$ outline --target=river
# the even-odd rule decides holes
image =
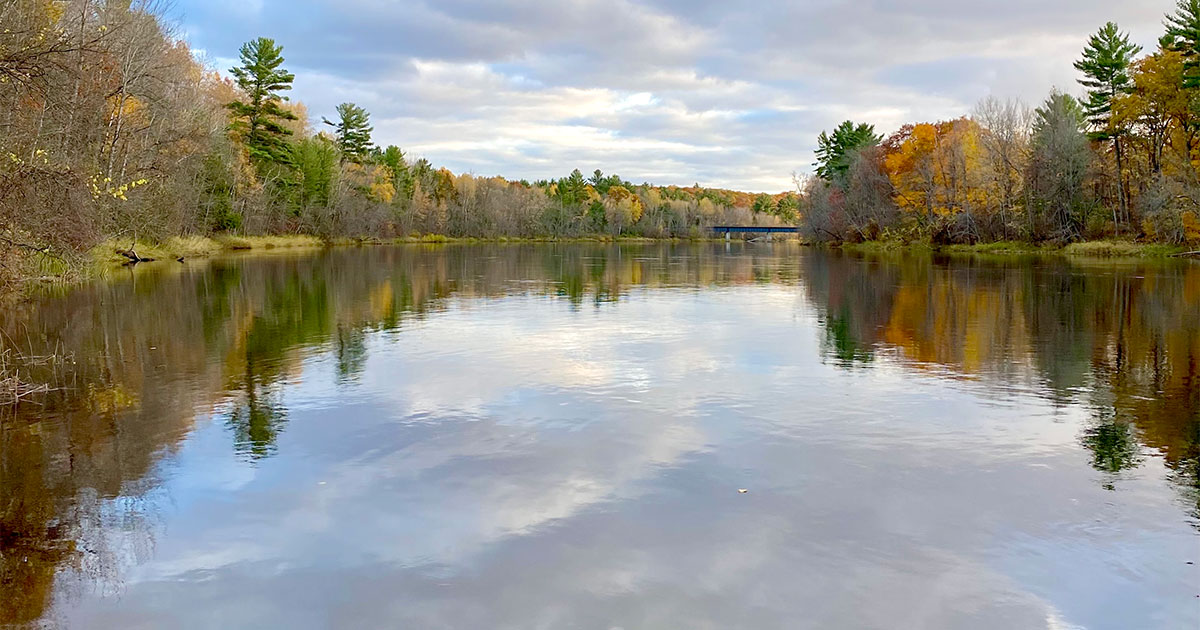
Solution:
[[[142,265],[81,287],[52,289],[0,313],[10,369],[57,388],[3,412],[0,436],[0,626],[68,628],[1012,628],[1200,628],[1200,294],[1200,264],[1182,261],[1094,262],[1051,257],[1007,258],[840,254],[785,244],[660,244],[424,245],[348,248]]]

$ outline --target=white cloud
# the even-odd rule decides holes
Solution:
[[[627,179],[776,191],[790,187],[790,173],[809,169],[815,135],[845,119],[866,120],[888,133],[904,123],[965,115],[977,100],[991,93],[1037,101],[1052,87],[1077,90],[1072,64],[1088,34],[1107,20],[1116,20],[1147,48],[1154,44],[1172,0],[1146,3],[1018,0],[966,4],[949,0],[924,0],[908,3],[768,0],[749,6],[711,0],[653,0],[645,1],[458,0],[393,2],[377,0],[321,0],[301,4],[272,0],[237,3],[241,20],[231,25],[224,5],[185,0],[181,4],[190,43],[219,57],[230,56],[240,42],[263,34],[279,39],[298,78],[294,93],[317,117],[346,100],[358,102],[373,112],[377,142],[392,143],[454,170],[532,179],[559,176],[573,168],[621,173]]]

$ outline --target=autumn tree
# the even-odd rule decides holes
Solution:
[[[610,188],[603,202],[604,212],[606,223],[616,234],[620,234],[623,229],[635,223],[641,218],[644,209],[640,198],[631,191],[623,186],[615,186]]]
[[[350,162],[361,163],[367,158],[371,151],[372,145],[371,135],[373,130],[369,123],[369,113],[363,108],[353,103],[342,103],[336,107],[339,118],[336,123],[324,118],[323,123],[335,128],[335,138],[342,157],[343,162]]]
[[[240,137],[252,159],[261,164],[274,163],[291,165],[293,159],[287,139],[293,133],[282,122],[298,118],[283,105],[286,98],[279,93],[292,89],[293,75],[281,67],[283,63],[282,48],[271,39],[260,37],[243,45],[240,50],[241,65],[230,70],[244,98],[227,104],[234,117],[233,129]]]
[[[978,220],[989,204],[986,172],[983,151],[980,145],[981,127],[968,117],[955,120],[906,126],[884,142],[883,167],[894,187],[896,206],[916,221],[918,230],[938,239],[955,239],[961,236],[975,241],[983,236]]]
[[[855,153],[863,149],[878,145],[883,138],[876,134],[873,126],[865,123],[856,124],[848,120],[842,123],[830,134],[822,132],[818,138],[818,147],[816,151],[817,161],[814,165],[818,176],[828,182],[844,185],[846,175],[854,158]]]
[[[989,96],[977,105],[974,112],[974,118],[982,127],[980,141],[985,150],[988,174],[994,189],[993,195],[998,211],[1002,238],[1008,238],[1011,221],[1017,215],[1022,196],[1021,185],[1028,156],[1028,146],[1031,117],[1029,107],[1017,100],[1002,100]]]
[[[1115,124],[1116,120],[1112,117],[1114,100],[1133,91],[1133,84],[1128,71],[1135,56],[1142,48],[1130,42],[1127,34],[1121,32],[1115,23],[1109,22],[1090,38],[1081,58],[1073,66],[1085,76],[1079,82],[1089,90],[1083,106],[1093,131],[1091,137],[1096,140],[1111,140],[1116,160],[1118,201],[1119,216],[1114,210],[1114,226],[1120,232],[1121,220],[1129,220],[1129,212],[1121,140],[1127,130]]]

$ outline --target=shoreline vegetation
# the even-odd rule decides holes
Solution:
[[[325,240],[313,235],[211,236],[174,237],[160,243],[137,242],[130,247],[115,241],[106,242],[90,252],[92,267],[128,266],[133,261],[119,252],[133,250],[144,258],[142,262],[184,262],[244,252],[256,253],[294,251],[340,247],[416,245],[584,243],[724,242],[723,237],[661,238],[599,234],[570,237],[453,237],[437,234],[393,238],[339,239]],[[1042,244],[1014,241],[939,246],[921,242],[873,241],[834,244],[775,237],[776,241],[862,254],[883,253],[934,253],[997,255],[1039,255],[1090,258],[1169,258],[1200,257],[1200,251],[1192,251],[1182,246],[1114,240],[1088,241],[1065,244]]]
[[[801,241],[856,251],[923,249],[964,253],[1163,257],[1200,250],[1200,0],[1180,0],[1156,49],[1146,55],[1112,22],[1081,43],[1079,99],[1056,89],[1037,108],[989,97],[959,119],[905,125],[890,135],[877,134],[873,125],[848,121],[818,137],[814,175],[796,177],[794,190],[771,194],[692,186],[640,184],[598,170],[533,181],[452,172],[394,146],[376,146],[369,111],[349,101],[320,117],[286,96],[298,78],[287,70],[282,47],[266,36],[244,43],[237,63],[224,74],[202,63],[163,17],[161,4],[152,0],[27,0],[0,15],[0,258],[0,292],[37,280],[74,275],[117,254],[117,261],[186,259],[245,249],[268,250],[348,243],[637,239],[706,239],[713,225],[799,226]]]

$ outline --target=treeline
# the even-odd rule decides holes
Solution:
[[[286,69],[282,48],[269,39],[259,38],[242,46],[240,64],[225,77],[201,64],[162,18],[157,0],[0,0],[0,229],[3,233],[1,264],[10,273],[33,252],[46,261],[68,258],[107,239],[154,240],[176,235],[228,232],[265,234],[306,233],[326,236],[387,237],[434,233],[456,236],[575,236],[597,233],[687,237],[714,223],[774,222],[773,215],[794,216],[798,205],[796,195],[754,198],[743,193],[694,187],[655,187],[597,173],[586,179],[578,170],[559,180],[532,183],[455,174],[404,154],[399,148],[374,146],[369,114],[353,103],[343,104],[315,131],[304,106],[285,98],[296,77]]]
[[[985,99],[970,116],[948,121],[907,125],[886,138],[876,134],[873,126],[848,122],[818,138],[816,175],[798,183],[804,198],[803,226],[810,239],[839,242],[890,239],[959,243],[1021,239],[1040,242],[1064,242],[1112,237],[1132,238],[1176,244],[1200,242],[1200,0],[1179,0],[1176,10],[1165,19],[1166,30],[1154,51],[1146,55],[1111,21],[1090,38],[1075,65],[1085,92],[1081,99],[1055,90],[1035,109],[1014,100]]]

